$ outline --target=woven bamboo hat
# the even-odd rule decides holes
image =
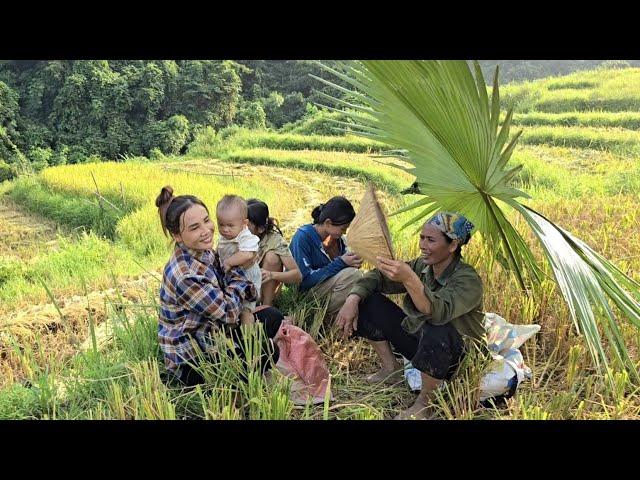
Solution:
[[[350,250],[357,254],[369,263],[376,264],[376,256],[379,256],[394,259],[391,238],[386,218],[378,201],[373,185],[369,184],[362,200],[357,214],[351,223],[347,233],[347,244]]]

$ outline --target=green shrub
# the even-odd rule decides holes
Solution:
[[[23,276],[27,269],[26,265],[22,261],[5,258],[0,257],[0,286],[15,277],[19,276]]]
[[[180,153],[187,143],[189,136],[189,123],[186,117],[182,115],[175,115],[164,121],[159,121],[150,125],[144,135],[144,142],[146,151],[150,151],[151,148],[157,147],[165,154],[172,155],[176,155]]]
[[[237,124],[243,127],[251,129],[262,129],[266,128],[266,114],[260,101],[252,101],[250,102],[246,102],[241,105],[235,119]]]
[[[528,112],[534,110],[538,101],[542,95],[540,88],[530,81],[523,84],[518,84],[518,89],[514,88],[510,89],[506,88],[501,90],[501,105],[505,110],[512,109],[516,112]]]
[[[40,414],[39,401],[35,392],[31,389],[16,383],[0,391],[0,420],[8,420],[31,419],[37,418]]]
[[[293,134],[306,135],[345,136],[344,125],[337,124],[335,121],[341,121],[351,123],[353,122],[344,114],[340,112],[319,111],[296,122],[285,125],[280,131]]]
[[[201,157],[216,157],[222,143],[223,135],[231,135],[238,130],[238,127],[228,127],[217,133],[216,132],[213,127],[208,126],[195,132],[194,139],[188,146],[187,151],[187,155]]]
[[[88,156],[88,152],[83,146],[77,145],[72,145],[68,148],[67,157],[67,163],[74,164],[85,163]]]
[[[162,151],[158,148],[157,147],[150,150],[149,157],[152,160],[160,160],[164,158],[165,158],[165,156]]]
[[[0,182],[7,181],[5,180],[10,180],[16,177],[16,172],[14,168],[6,163],[4,161],[0,160]]]
[[[42,164],[46,166],[50,165],[50,160],[53,155],[52,149],[48,147],[44,148],[40,147],[36,147],[29,150],[28,155],[27,155],[32,164]]]
[[[53,166],[62,165],[66,164],[68,160],[67,156],[69,151],[69,147],[65,145],[60,145],[53,153],[49,160],[49,165]]]

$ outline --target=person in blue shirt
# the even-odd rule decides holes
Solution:
[[[348,252],[344,236],[356,213],[352,205],[344,196],[336,196],[312,210],[313,223],[302,226],[297,230],[290,243],[290,249],[302,276],[302,281],[299,287],[300,291],[308,293],[321,301],[328,301],[327,314],[329,318],[334,317],[343,305],[353,285],[362,275],[360,269],[363,260],[354,253]]]

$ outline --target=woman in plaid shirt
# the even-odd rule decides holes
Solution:
[[[168,186],[162,189],[156,201],[164,234],[172,236],[176,243],[174,251],[164,269],[160,295],[159,327],[158,336],[160,347],[164,354],[166,368],[170,375],[189,386],[204,382],[202,376],[192,367],[203,354],[209,358],[212,345],[211,332],[221,328],[230,332],[238,350],[242,344],[238,327],[243,301],[256,301],[256,288],[249,282],[242,267],[234,267],[225,273],[212,246],[213,236],[215,228],[205,204],[196,197],[189,195],[173,196],[173,189]],[[280,326],[283,316],[277,309],[270,307],[255,314],[255,318],[263,324],[269,339],[274,337]],[[276,345],[270,340],[264,348],[263,366],[264,371],[277,361],[279,353]]]

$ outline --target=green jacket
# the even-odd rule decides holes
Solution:
[[[442,325],[451,322],[460,334],[482,342],[486,346],[486,335],[484,327],[484,314],[482,309],[483,291],[481,280],[474,268],[463,262],[461,257],[456,257],[439,278],[434,278],[432,267],[425,264],[421,257],[407,263],[421,280],[425,287],[424,291],[432,305],[432,313],[428,315],[417,310],[409,294],[404,295],[402,307],[407,315],[402,323],[403,329],[412,334],[417,333],[425,322],[435,325]],[[376,269],[366,273],[356,283],[350,293],[355,294],[363,299],[374,293],[394,294],[407,293],[403,283],[391,281]]]

